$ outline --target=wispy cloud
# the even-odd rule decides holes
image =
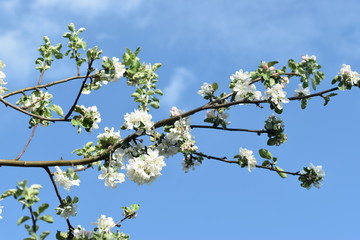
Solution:
[[[167,105],[167,107],[170,107],[179,105],[182,98],[186,96],[186,91],[190,85],[194,82],[195,82],[195,78],[192,72],[187,69],[183,67],[178,67],[176,68],[175,68],[173,73],[170,78],[170,82],[164,89],[164,95],[162,101],[163,104]]]

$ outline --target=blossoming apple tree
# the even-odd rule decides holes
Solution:
[[[286,104],[291,101],[300,101],[303,110],[311,98],[319,97],[324,99],[325,106],[338,90],[345,90],[360,86],[360,75],[348,65],[343,65],[331,82],[337,86],[317,93],[316,88],[325,77],[315,56],[304,55],[300,61],[289,60],[286,67],[276,68],[278,62],[262,62],[252,73],[240,70],[231,75],[228,92],[218,93],[218,83],[204,83],[197,92],[204,100],[204,104],[186,112],[175,107],[171,108],[169,116],[154,122],[151,113],[160,107],[158,96],[163,94],[157,87],[158,76],[155,71],[162,65],[141,63],[138,56],[140,48],[133,52],[127,48],[121,59],[102,56],[102,51],[97,47],[87,48],[86,43],[80,36],[84,28],[76,29],[74,24],[68,24],[69,31],[62,36],[68,40],[67,50],[63,53],[61,44],[52,45],[48,37],[44,37],[44,44],[38,48],[40,55],[36,61],[36,68],[39,72],[39,78],[35,86],[12,91],[6,88],[6,66],[0,61],[0,102],[11,109],[28,116],[32,134],[22,152],[15,159],[0,159],[0,166],[9,167],[13,166],[43,168],[47,174],[58,199],[58,205],[54,212],[64,218],[68,228],[59,230],[56,234],[56,239],[129,239],[129,235],[122,232],[119,223],[136,217],[139,204],[123,207],[123,218],[117,219],[103,215],[98,218],[94,229],[87,230],[71,221],[71,217],[77,214],[78,197],[60,195],[59,186],[68,191],[74,186],[80,186],[79,171],[99,170],[98,180],[104,181],[105,187],[114,188],[128,179],[140,185],[150,184],[161,176],[161,171],[166,165],[165,158],[176,155],[182,155],[183,170],[188,171],[201,164],[204,159],[214,160],[247,168],[249,172],[254,168],[270,170],[284,178],[290,175],[297,177],[304,188],[320,187],[325,175],[322,166],[316,166],[311,163],[300,171],[285,171],[279,165],[279,160],[264,148],[258,150],[258,158],[253,151],[241,146],[233,158],[213,156],[203,152],[196,146],[196,142],[191,130],[195,128],[217,129],[224,131],[242,131],[268,135],[267,145],[278,146],[287,141],[283,122],[280,116]],[[98,135],[96,141],[82,143],[83,147],[72,151],[79,157],[75,160],[59,160],[37,161],[23,160],[22,155],[30,145],[31,140],[38,126],[48,126],[56,121],[75,126],[79,134],[84,131],[89,132],[98,128],[101,121],[101,115],[96,106],[86,106],[80,105],[82,95],[100,89],[105,85],[120,80],[124,80],[135,89],[131,96],[138,106],[133,112],[125,114],[121,128],[123,133],[113,127],[105,127],[104,132]],[[42,186],[38,184],[28,185],[26,180],[17,183],[16,188],[7,190],[0,196],[1,200],[10,197],[18,201],[24,209],[28,209],[28,214],[20,217],[17,224],[23,224],[29,235],[26,239],[45,239],[51,232],[39,230],[39,222],[54,223],[47,203],[41,203],[38,195]],[[231,128],[228,119],[230,108],[246,105],[268,106],[275,112],[266,119],[260,130]],[[80,81],[81,85],[71,107],[67,109],[52,103],[51,87],[71,81]],[[43,83],[45,73],[51,69],[53,61],[66,57],[73,59],[76,67],[76,75],[58,81]],[[291,78],[299,81],[298,88],[291,97],[285,90]],[[190,117],[206,111],[203,125],[191,125]],[[7,101],[10,96],[19,96],[16,102]],[[0,206],[1,213],[4,206]],[[310,92],[311,87],[315,93]]]

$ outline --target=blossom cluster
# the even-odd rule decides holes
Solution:
[[[360,74],[356,72],[351,70],[351,66],[349,65],[343,64],[340,70],[339,74],[343,82],[344,82],[347,84],[352,86],[358,84],[358,83],[360,79]]]
[[[129,179],[135,182],[140,185],[144,184],[148,184],[152,183],[155,179],[161,175],[162,168],[166,165],[164,161],[164,156],[160,156],[157,149],[153,150],[148,147],[147,152],[148,153],[129,159],[128,163],[126,166],[127,171],[127,175]]]
[[[272,115],[268,117],[269,118],[265,121],[265,125],[264,127],[266,131],[269,138],[267,144],[273,146],[271,145],[276,145],[278,146],[283,143],[287,141],[287,139],[288,139],[286,134],[284,134],[284,127],[285,129],[284,123],[281,118],[274,115]]]
[[[101,215],[100,218],[98,218],[96,223],[94,224],[97,225],[98,231],[102,233],[106,233],[110,232],[113,227],[115,227],[115,223],[112,217],[106,217],[106,215]]]
[[[20,98],[20,99],[17,103],[21,108],[30,112],[35,112],[39,109],[41,109],[47,106],[50,102],[49,100],[53,97],[52,95],[47,92],[44,92],[40,90],[36,90],[30,95],[26,95]]]
[[[310,88],[308,87],[304,88],[303,85],[304,84],[298,84],[298,88],[295,90],[295,94],[293,95],[294,97],[305,96],[310,95]]]
[[[251,83],[251,75],[247,72],[245,72],[241,69],[232,75],[230,77],[231,82],[230,87],[236,93],[235,97],[235,101],[250,100],[248,101],[260,100],[262,95],[261,92],[256,90],[256,86],[255,85]]]
[[[266,89],[264,99],[269,100],[272,104],[275,107],[280,110],[284,109],[283,108],[283,103],[288,103],[290,99],[286,98],[286,92],[283,90],[284,86],[284,85],[277,83],[270,88]]]
[[[94,232],[92,231],[88,231],[84,229],[86,228],[84,228],[79,225],[78,225],[76,229],[74,229],[73,234],[75,239],[77,240],[92,239],[93,235],[94,237]]]
[[[104,128],[104,133],[102,133],[97,136],[98,142],[98,143],[101,147],[105,149],[110,145],[115,144],[117,141],[121,139],[121,136],[119,131],[114,131],[114,130],[113,126],[111,129],[107,127]]]
[[[191,135],[190,119],[187,117],[181,118],[175,122],[172,126],[170,126],[165,130],[167,131],[163,138],[159,142],[157,148],[161,155],[165,155],[167,157],[174,155],[179,152],[194,152],[198,150],[198,148],[195,144],[195,139],[193,135]],[[173,107],[170,111],[172,117],[178,116],[182,114],[182,111],[175,107]]]
[[[2,71],[2,70],[5,66],[6,65],[1,62],[3,61],[0,61],[0,95],[4,94],[5,90],[6,91],[8,90],[2,85],[6,85],[8,83],[4,81],[4,80],[6,76],[7,75],[3,72]]]
[[[64,172],[57,166],[55,166],[56,172],[54,172],[55,181],[61,186],[63,186],[65,190],[69,191],[72,186],[79,186],[80,182],[80,180],[78,179],[70,179],[67,173],[68,172]]]
[[[301,186],[306,188],[309,189],[310,189],[312,185],[316,187],[316,188],[320,188],[324,177],[325,177],[325,173],[323,170],[321,165],[317,166],[314,166],[311,162],[309,167],[305,167],[302,171],[298,172],[304,176],[300,176],[299,179],[302,183]]]
[[[109,57],[104,56],[102,59],[103,60],[103,65],[107,66],[104,63],[107,62],[112,62],[113,67],[113,70],[114,71],[106,73],[108,72],[104,70],[101,70],[100,73],[101,79],[103,84],[107,84],[109,82],[114,82],[119,80],[124,74],[126,70],[125,65],[123,65],[120,61],[119,63],[119,59],[115,57],[112,58],[112,61],[111,61]]]
[[[71,204],[68,204],[64,206],[60,207],[60,206],[56,208],[57,211],[60,215],[62,217],[66,219],[67,219],[71,216],[76,216],[77,212],[77,208],[75,204],[69,203]]]
[[[125,123],[123,124],[122,129],[132,130],[132,129],[136,130],[136,134],[139,135],[143,134],[144,130],[146,134],[150,135],[151,133],[151,127],[152,129],[154,123],[151,121],[152,117],[153,116],[146,111],[142,110],[137,110],[137,108],[134,112],[130,113],[126,113],[126,115],[124,115]]]
[[[253,151],[249,150],[245,148],[240,148],[238,158],[239,156],[239,162],[241,165],[242,166],[246,166],[248,167],[248,171],[251,172],[251,168],[255,168],[257,163],[257,162],[253,154]]]
[[[98,123],[102,122],[101,121],[101,116],[96,106],[92,106],[87,108],[85,106],[81,105],[82,106],[76,105],[74,111],[79,113],[81,114],[76,116],[72,119],[72,123],[75,127],[77,124],[79,133],[81,130],[80,126],[84,127],[86,131],[91,132],[93,128],[94,129],[98,129],[99,128]]]
[[[214,93],[215,90],[214,89],[212,85],[206,82],[204,82],[202,86],[201,85],[201,89],[198,92],[198,94],[205,98],[207,98],[211,97]]]
[[[316,61],[316,56],[314,55],[309,56],[307,53],[306,55],[302,56],[302,59],[301,63],[303,63],[311,61]]]
[[[221,125],[224,127],[225,127],[231,123],[226,119],[229,117],[229,114],[225,112],[222,112],[217,109],[213,109],[208,111],[207,110],[206,116],[204,121],[207,122],[214,123],[214,126]]]
[[[101,173],[98,177],[98,179],[105,180],[105,186],[107,187],[116,188],[118,183],[121,183],[125,181],[125,174],[117,172],[117,168],[114,168],[109,166],[108,168],[103,166],[101,167],[102,175]]]

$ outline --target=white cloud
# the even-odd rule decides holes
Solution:
[[[185,97],[186,93],[186,91],[190,85],[191,83],[195,82],[195,78],[192,72],[187,69],[183,67],[177,67],[170,78],[170,82],[169,85],[164,88],[164,95],[162,101],[162,103],[170,107],[180,104],[181,99]]]

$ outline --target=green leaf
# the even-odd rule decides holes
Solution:
[[[40,216],[39,219],[44,221],[48,223],[53,223],[54,221],[52,216],[50,215],[42,215],[44,216]]]
[[[3,199],[10,196],[14,195],[16,191],[16,189],[10,189],[6,191],[0,196],[0,199]]]
[[[283,172],[277,172],[280,177],[283,178],[287,178],[287,174]],[[275,166],[275,169],[279,171],[285,171],[283,169],[277,166]]]
[[[264,162],[263,160],[262,166],[268,166],[270,163],[270,161],[266,160]]]
[[[60,116],[63,116],[63,112],[62,108],[58,105],[53,104],[49,106],[50,109],[54,111],[54,112]]]
[[[216,91],[218,89],[218,85],[215,81],[212,85],[213,90]]]
[[[45,203],[43,204],[40,206],[39,205],[38,212],[40,214],[46,210],[49,206],[49,204]]]
[[[30,219],[30,217],[28,216],[24,216],[20,217],[21,218],[17,221],[17,225],[19,225]]]
[[[130,207],[133,211],[137,211],[140,207],[140,205],[138,204],[134,204],[130,205]]]
[[[267,64],[269,68],[277,64],[278,63],[280,62],[277,61],[270,61],[272,62],[268,62]]]
[[[260,156],[263,158],[271,160],[272,158],[272,156],[271,152],[267,151],[269,150],[264,149],[260,149],[259,152]]]
[[[46,231],[42,233],[41,232],[40,239],[40,240],[44,240],[50,233],[50,231]]]

